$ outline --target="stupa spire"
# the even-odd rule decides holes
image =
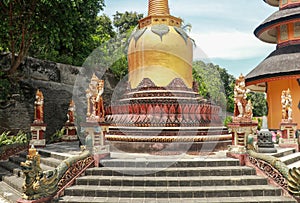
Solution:
[[[148,7],[148,16],[167,15],[170,15],[168,3],[168,0],[149,0]]]

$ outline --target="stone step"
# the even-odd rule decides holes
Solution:
[[[151,168],[157,168],[178,167],[213,167],[234,166],[238,166],[240,165],[239,160],[231,158],[224,158],[220,159],[216,158],[210,158],[205,157],[201,158],[187,159],[182,160],[174,158],[172,159],[164,159],[160,158],[152,159],[154,158],[149,159],[145,158],[129,159],[105,159],[100,161],[100,165],[107,167],[133,167],[140,168],[138,167],[146,168],[144,167]]]
[[[294,153],[296,152],[295,148],[277,148],[277,152],[275,153],[271,153],[270,155],[274,156],[280,158],[278,157],[283,157]]]
[[[0,161],[0,167],[1,167],[11,173],[15,175],[20,175],[21,173],[21,166],[18,164],[12,162],[8,160],[4,160],[6,161]]]
[[[20,165],[21,162],[25,162],[26,160],[27,159],[22,156],[12,156],[14,157],[10,157],[9,160],[14,163],[18,165]],[[46,165],[42,163],[40,165],[43,170],[53,170],[54,168],[54,167]]]
[[[289,168],[295,168],[293,167],[299,168],[300,166],[300,161],[297,161],[293,163],[288,165]]]
[[[222,186],[229,185],[227,186],[234,185],[267,185],[267,179],[261,177],[250,175],[248,176],[210,176],[188,177],[135,177],[123,176],[125,177],[119,176],[87,176],[79,177],[76,181],[76,185],[99,185],[105,186],[103,185],[112,186],[171,186],[169,187],[178,186]]]
[[[59,160],[55,158],[51,157],[41,157],[40,160],[41,160],[41,164],[47,165],[49,167],[56,168],[62,161],[63,160]]]
[[[0,202],[3,203],[13,203],[17,202],[17,200],[21,198],[21,192],[16,190],[6,183],[4,182],[0,182]]]
[[[294,163],[298,161],[300,161],[300,152],[295,152],[297,153],[290,154],[283,157],[279,158],[281,161],[287,165],[293,164]]]
[[[59,203],[101,203],[105,202],[114,203],[222,203],[277,203],[296,203],[296,201],[290,198],[286,197],[278,197],[274,198],[274,196],[263,196],[241,197],[229,197],[223,198],[225,197],[207,198],[152,198],[129,198],[107,197],[89,197],[79,198],[76,196],[64,196],[59,199]]]
[[[229,176],[252,175],[256,175],[255,169],[245,166],[225,166],[223,167],[196,167],[176,168],[172,167],[164,169],[150,168],[133,168],[125,167],[127,168],[112,167],[110,168],[106,167],[90,168],[85,171],[85,175],[111,176],[147,176],[151,177],[158,176],[185,177],[190,176],[188,177],[199,176]]]
[[[1,167],[0,168],[0,182],[2,180],[4,176],[8,176],[13,174],[12,173],[5,169]]]
[[[9,185],[16,190],[21,192],[22,190],[22,186],[24,182],[24,179],[15,175],[10,175],[12,176],[4,176],[3,178],[3,182],[4,182]]]
[[[108,197],[147,198],[193,198],[226,197],[256,196],[280,196],[282,193],[281,189],[273,186],[265,185],[229,186],[213,186],[191,187],[145,187],[141,186],[137,187],[109,186],[81,185],[75,185],[70,187],[65,190],[65,195],[71,196],[102,197]]]
[[[38,148],[40,149],[37,149],[39,154],[43,157],[50,157],[60,160],[64,160],[70,157],[72,155],[65,153],[58,153],[54,151],[50,151],[42,148]]]

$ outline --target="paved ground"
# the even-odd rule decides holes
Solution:
[[[162,160],[163,158],[170,159],[174,158],[176,159],[181,158],[186,159],[195,158],[199,158],[203,159],[207,157],[208,158],[225,158],[226,156],[226,151],[219,151],[221,152],[201,153],[196,155],[184,153],[183,154],[171,155],[158,155],[139,153],[114,152],[111,152],[111,157],[114,158],[126,159],[139,158],[153,158],[157,159],[159,156]],[[66,155],[67,156],[75,155],[79,153],[80,153],[80,151],[79,142],[59,142],[61,143],[56,143],[48,145],[44,148],[42,149],[44,150],[53,152]]]
[[[0,196],[0,203],[9,203],[9,202],[5,200],[5,199]]]

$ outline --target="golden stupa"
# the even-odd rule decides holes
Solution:
[[[129,152],[136,152],[149,153],[166,151],[172,153],[178,153],[192,151],[226,149],[228,144],[230,144],[232,135],[228,131],[222,124],[220,116],[221,109],[220,107],[202,99],[198,92],[197,84],[193,82],[192,73],[193,43],[182,27],[182,19],[170,15],[168,4],[168,0],[149,0],[148,9],[148,16],[140,20],[137,28],[133,32],[129,41],[128,56],[129,80],[124,94],[112,101],[112,105],[106,108],[106,122],[110,123],[109,132],[105,135],[106,141],[112,148]]]

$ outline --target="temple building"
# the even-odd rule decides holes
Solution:
[[[246,75],[246,87],[254,91],[267,92],[268,114],[268,125],[269,129],[279,129],[280,123],[282,122],[281,99],[282,92],[289,89],[293,102],[292,110],[293,114],[293,121],[295,122],[300,120],[300,93],[299,95],[300,87],[300,0],[263,0],[268,4],[272,6],[279,7],[279,11],[275,12],[256,28],[254,32],[255,36],[264,42],[277,44],[276,50],[274,51],[262,61],[259,65]]]
[[[193,81],[192,74],[193,42],[182,27],[182,20],[171,15],[169,9],[168,0],[149,0],[148,7],[148,16],[140,20],[137,28],[133,32],[129,41],[128,54],[128,64],[129,74],[127,87],[126,91],[121,98],[113,101],[111,106],[106,109],[106,121],[112,124],[106,138],[110,145],[123,150],[137,152],[135,151],[147,152],[164,150],[171,151],[188,150],[190,147],[197,151],[204,149],[203,144],[207,144],[206,148],[211,151],[211,148],[227,148],[227,145],[231,143],[231,137],[226,128],[223,127],[221,117],[221,108],[206,101],[199,95],[197,85]]]

